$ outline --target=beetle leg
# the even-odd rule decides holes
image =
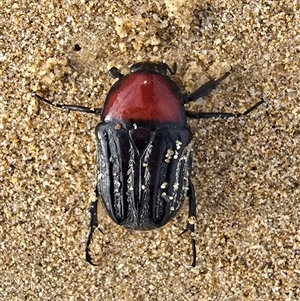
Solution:
[[[186,116],[190,118],[196,119],[207,118],[224,118],[224,119],[232,117],[236,118],[238,117],[247,115],[259,106],[264,103],[264,100],[261,100],[253,106],[244,112],[235,114],[231,113],[213,112],[209,113],[205,112],[196,112],[186,111]]]
[[[226,72],[221,78],[217,79],[213,79],[203,85],[191,94],[185,96],[184,103],[188,103],[191,101],[193,101],[206,96],[210,94],[220,83],[222,81],[228,77],[230,73],[231,72]]]
[[[92,262],[92,259],[89,253],[89,248],[95,229],[97,229],[103,234],[104,234],[102,230],[99,228],[97,216],[98,195],[97,187],[96,190],[95,189],[97,199],[91,203],[90,210],[89,208],[90,213],[90,217],[89,232],[86,244],[86,261],[90,264],[95,266],[97,265]]]
[[[174,75],[175,73],[176,75],[177,68],[177,64],[178,63],[174,62],[172,67],[170,67],[166,64],[168,71],[169,69],[170,74]]]
[[[195,192],[193,184],[189,180],[189,188],[188,192],[189,200],[189,217],[186,228],[182,233],[181,231],[180,236],[188,231],[189,231],[193,234],[195,231],[195,226],[194,222],[196,221],[192,221],[192,218],[196,218],[196,203]],[[193,258],[192,267],[195,267],[196,265],[196,245],[195,240],[192,235],[191,241],[192,245]]]
[[[71,111],[78,111],[86,113],[91,113],[96,115],[100,115],[102,112],[102,108],[93,108],[93,109],[88,107],[82,106],[73,105],[57,104],[36,94],[37,93],[32,93],[32,96],[48,104],[59,108],[64,109]]]

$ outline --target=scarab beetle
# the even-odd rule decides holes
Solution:
[[[97,199],[91,205],[90,230],[86,245],[86,259],[90,264],[94,264],[89,253],[89,247],[94,230],[98,228],[97,213],[98,195],[106,211],[113,221],[119,225],[138,230],[149,230],[161,227],[170,221],[175,216],[187,196],[189,200],[189,216],[196,218],[196,203],[194,189],[190,179],[191,163],[191,148],[192,134],[187,124],[187,117],[194,118],[219,118],[238,117],[247,114],[264,102],[262,100],[242,114],[221,113],[217,112],[209,113],[186,111],[184,105],[199,98],[207,95],[223,80],[228,76],[229,72],[219,79],[213,79],[202,86],[193,93],[188,95],[182,93],[179,87],[166,73],[175,74],[177,67],[176,62],[171,68],[165,63],[141,62],[131,66],[130,73],[126,75],[121,74],[117,68],[110,69],[109,74],[117,80],[108,93],[103,109],[99,108],[92,109],[87,107],[72,105],[56,104],[34,93],[36,98],[56,107],[69,110],[101,115],[101,121],[96,128],[98,174],[96,188]],[[192,266],[196,266],[196,252],[195,241],[192,235],[192,243],[193,257]],[[194,224],[190,218],[183,233],[188,231],[195,232]]]

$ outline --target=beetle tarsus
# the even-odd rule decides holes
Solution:
[[[193,256],[192,267],[195,267],[196,265],[196,243],[194,238],[193,237],[191,238],[192,250]],[[185,233],[189,231],[190,232],[193,234],[195,231],[195,229],[194,224],[192,224],[188,223],[186,229],[179,234],[180,236]]]
[[[90,251],[89,246],[90,246],[94,231],[97,229],[103,234],[104,234],[102,230],[99,227],[97,217],[97,208],[98,202],[97,200],[92,202],[89,210],[90,214],[90,219],[89,232],[86,244],[86,261],[90,264],[95,266],[99,265],[93,262],[91,257],[90,255]],[[96,195],[98,194],[96,189]]]
[[[235,118],[247,115],[259,106],[264,103],[264,100],[262,98],[261,101],[260,101],[250,108],[244,112],[242,113],[235,113],[237,114],[232,113],[214,112],[198,112],[186,111],[186,116],[193,119],[202,119],[207,118],[205,119],[212,118],[224,118],[222,119],[231,118]]]
[[[264,100],[262,99],[254,105],[243,113],[236,114],[236,117],[244,116],[248,114],[254,110],[259,106],[264,103]]]
[[[98,265],[94,263],[93,263],[92,259],[89,252],[90,252],[89,247],[90,244],[92,239],[93,233],[96,228],[95,227],[91,227],[89,232],[88,237],[86,244],[86,251],[85,249],[86,257],[86,261],[90,264],[96,266]]]
[[[191,234],[192,235],[195,231],[195,225],[193,220],[193,222],[189,221],[193,218],[197,219],[196,218],[196,203],[195,192],[194,187],[191,181],[189,181],[189,188],[188,192],[189,200],[189,216],[187,225],[185,230],[184,230],[178,235],[181,235],[189,231]],[[196,265],[196,244],[195,240],[192,236],[191,239],[192,246],[193,258],[192,267],[195,267]]]

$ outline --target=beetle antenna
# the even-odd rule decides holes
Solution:
[[[119,69],[115,68],[117,67],[112,67],[108,72],[108,73],[111,77],[115,79],[119,79],[123,77],[124,75],[121,73],[120,73]]]

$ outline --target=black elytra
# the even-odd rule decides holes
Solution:
[[[50,105],[63,109],[101,115],[101,121],[96,127],[98,174],[96,188],[96,200],[91,204],[90,211],[91,216],[89,228],[90,229],[86,245],[86,259],[90,264],[95,265],[91,257],[89,248],[94,230],[98,228],[102,232],[98,225],[97,215],[98,195],[106,211],[114,222],[125,227],[137,230],[149,230],[159,228],[173,219],[187,196],[189,200],[189,217],[186,228],[182,233],[195,231],[196,205],[195,192],[190,178],[191,166],[191,143],[193,136],[187,124],[187,118],[223,118],[238,117],[246,115],[262,104],[263,100],[257,103],[245,112],[236,114],[217,112],[208,113],[204,112],[193,112],[185,110],[184,104],[191,102],[207,95],[219,85],[221,81],[228,77],[229,71],[219,79],[213,79],[208,82],[189,95],[183,94],[178,86],[166,73],[175,74],[177,67],[176,62],[171,68],[165,63],[141,62],[131,66],[130,73],[126,75],[121,74],[119,70],[113,66],[108,73],[117,80],[110,90],[108,94],[103,108],[92,109],[84,106],[60,104],[54,103],[34,93],[36,98]],[[192,266],[196,267],[196,249],[194,236],[191,235],[192,250],[193,254]]]

